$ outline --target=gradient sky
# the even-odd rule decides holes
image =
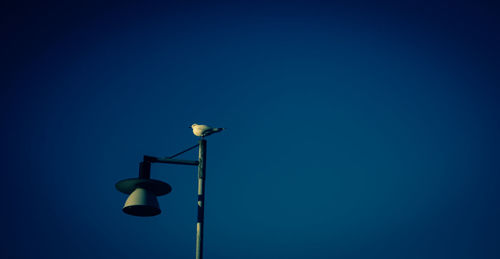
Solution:
[[[197,139],[188,128],[193,122],[228,128],[224,132],[208,137],[205,226],[205,259],[330,258],[500,258],[500,163],[500,29],[499,6],[490,1],[336,2],[291,1],[256,3],[249,1],[200,3],[192,1],[145,3],[126,1],[99,3],[58,2],[1,4],[1,162],[3,172],[0,258],[194,258],[196,210],[196,168],[187,166],[154,164],[151,177],[170,183],[174,191],[159,199],[163,214],[149,218],[132,217],[120,211],[127,196],[115,190],[116,181],[137,176],[142,155],[169,156],[197,143]],[[179,158],[197,159],[195,150]]]

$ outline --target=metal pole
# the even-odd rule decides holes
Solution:
[[[205,186],[206,161],[206,140],[202,138],[199,142],[199,153],[198,176],[198,207],[197,228],[196,251],[196,259],[203,259],[203,233],[204,211],[204,200],[205,196],[204,192]]]

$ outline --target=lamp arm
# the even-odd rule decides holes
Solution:
[[[198,166],[199,162],[199,161],[185,160],[166,158],[159,158],[151,156],[144,155],[144,162],[155,163],[159,163],[178,164],[191,165]]]

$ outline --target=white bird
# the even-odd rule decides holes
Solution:
[[[205,125],[192,124],[191,127],[193,130],[193,134],[196,136],[202,137],[208,136],[214,133],[224,130],[224,128],[216,128]]]

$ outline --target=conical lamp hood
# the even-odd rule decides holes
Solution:
[[[129,196],[125,203],[125,204],[122,210],[126,213],[131,215],[138,216],[153,216],[157,215],[161,213],[157,199],[157,197],[151,192],[146,189],[139,187],[137,187]]]

